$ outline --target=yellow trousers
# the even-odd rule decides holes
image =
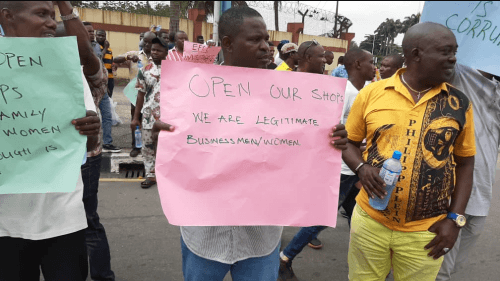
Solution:
[[[442,264],[443,257],[436,260],[426,255],[431,251],[423,249],[437,234],[428,231],[412,232],[403,232],[391,230],[373,219],[360,207],[356,205],[351,219],[350,242],[348,255],[349,273],[349,280],[354,281],[384,281],[392,267],[394,270],[394,277],[395,281],[434,281]]]

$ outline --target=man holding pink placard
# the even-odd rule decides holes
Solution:
[[[179,144],[173,141],[179,135],[178,131],[185,130],[184,123],[172,116],[172,121],[180,128],[173,133],[173,127],[162,122],[155,122],[153,130],[163,129],[172,131],[170,151],[159,150],[158,160],[173,169],[167,169],[157,164],[157,175],[159,179],[159,189],[164,211],[170,214],[169,219],[171,223],[181,225],[181,239],[183,262],[183,272],[185,280],[222,280],[229,270],[234,280],[277,280],[279,264],[279,249],[282,227],[269,223],[263,215],[256,217],[264,208],[249,208],[245,217],[235,217],[236,210],[215,216],[213,215],[238,203],[236,198],[221,204],[221,198],[231,192],[251,192],[250,187],[245,190],[227,183],[214,186],[211,182],[198,186],[199,176],[191,174],[199,164],[192,161],[193,157],[204,157],[197,146],[179,150],[175,160],[169,160],[172,151],[177,149]],[[269,38],[264,20],[258,12],[248,7],[238,7],[230,9],[221,16],[219,29],[226,66],[239,66],[232,69],[207,65],[206,69],[214,70],[213,76],[220,72],[241,72],[243,67],[249,68],[243,71],[262,75],[263,70],[256,71],[250,68],[265,69],[269,61],[267,42]],[[240,178],[263,176],[256,172],[256,166],[270,168],[270,174],[278,175],[281,173],[274,173],[276,158],[268,161],[260,161],[249,170],[233,173],[227,172],[213,175],[217,177]],[[175,65],[183,69],[183,77],[177,75],[175,84],[164,84],[167,88],[162,88],[162,92],[178,91],[175,85],[185,83],[184,79],[199,79],[196,75],[192,77],[190,73],[198,67],[185,62]],[[167,190],[177,188],[166,183],[174,178],[192,180],[170,197],[165,195]],[[267,199],[273,205],[279,201],[275,190],[282,190],[270,185],[268,190],[274,194],[260,194],[265,197],[260,203],[264,206]],[[208,215],[203,203],[192,205],[194,201],[200,199],[200,193],[205,199],[214,194],[211,209],[212,213]],[[177,171],[182,164],[175,166],[175,161],[180,161],[190,161],[191,170],[180,175]],[[332,133],[329,128],[325,128],[324,139],[328,133],[332,137],[347,137],[343,127]],[[178,110],[177,108],[164,107],[162,103],[162,118],[169,120],[163,113]],[[187,205],[195,207],[186,209],[187,213],[180,214],[169,212],[175,209],[179,210]],[[206,84],[194,82],[191,89],[192,94]],[[338,148],[344,148],[345,140],[337,140],[331,143]],[[243,156],[250,163],[253,156],[248,150]],[[171,94],[172,100],[164,100],[169,103],[181,98]],[[311,182],[311,175],[303,174],[305,180]],[[237,117],[233,116],[234,126],[239,126]],[[198,155],[178,157],[186,153],[194,153]],[[269,74],[291,75],[272,71]],[[206,100],[195,100],[203,105]],[[332,112],[326,118],[335,118]],[[193,142],[196,138],[191,138],[188,144]],[[247,77],[239,73],[237,77]],[[316,101],[316,104],[329,101]],[[212,151],[203,154],[213,155]],[[262,223],[251,224],[257,220]],[[317,139],[316,135],[307,136]],[[162,186],[162,177],[166,186]],[[235,223],[220,224],[230,221]],[[243,200],[249,203],[253,200]],[[219,156],[226,155],[218,152]],[[253,108],[249,104],[246,108]],[[160,142],[164,141],[161,135]],[[286,130],[285,124],[282,130]],[[308,186],[304,185],[304,191]],[[325,76],[316,75],[321,78]],[[226,194],[221,193],[222,189]]]
[[[186,33],[183,31],[177,31],[175,34],[174,40],[175,46],[174,48],[168,51],[168,53],[167,60],[174,61],[183,61],[184,43],[186,41],[188,41],[188,37]]]

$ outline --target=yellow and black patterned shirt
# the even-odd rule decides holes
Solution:
[[[387,209],[383,211],[374,210],[369,204],[369,197],[363,188],[356,199],[357,203],[374,219],[392,230],[408,232],[425,231],[434,223],[445,218],[448,211],[450,197],[454,189],[456,180],[454,155],[462,157],[470,157],[475,155],[475,142],[472,103],[463,93],[445,82],[427,92],[415,105],[413,98],[399,78],[407,69],[401,69],[390,78],[372,83],[361,90],[356,99],[349,114],[346,124],[349,139],[359,142],[367,138],[367,147],[363,154],[364,160],[372,166],[381,167],[384,161],[392,156],[394,149],[402,152],[401,162],[403,169],[398,182],[392,193]]]
[[[108,79],[113,79],[114,77],[112,70],[113,58],[112,49],[108,47],[107,51],[103,57],[103,61],[104,65],[108,72]],[[103,50],[103,46],[101,44],[100,49],[101,47],[101,51]]]

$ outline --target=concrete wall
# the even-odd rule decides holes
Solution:
[[[289,40],[291,43],[292,41],[292,33],[288,32],[284,32],[271,30],[268,30],[270,37],[269,41],[274,41]]]
[[[202,34],[205,40],[206,41],[213,38],[213,24],[211,23],[203,22],[202,25]],[[196,40],[196,38],[192,39],[195,40]]]

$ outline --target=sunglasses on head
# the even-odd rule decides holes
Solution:
[[[317,39],[313,39],[309,45],[305,50],[303,54],[303,56],[305,56],[308,50],[313,44],[315,45],[319,45],[319,43],[315,40]]]

